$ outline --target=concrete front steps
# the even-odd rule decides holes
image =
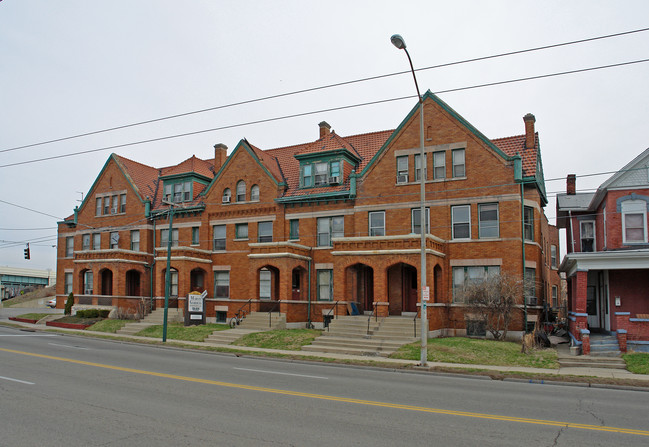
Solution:
[[[330,322],[328,331],[326,330],[309,345],[302,347],[303,351],[315,352],[387,357],[403,345],[414,342],[418,339],[413,336],[414,332],[412,324],[412,318],[406,317],[392,317],[376,320],[371,317],[368,331],[368,316],[341,316]]]
[[[558,361],[561,368],[575,367],[594,368],[619,369],[626,370],[626,362],[619,357],[612,357],[594,356],[596,357],[582,355],[582,356],[559,357]]]
[[[251,312],[241,321],[239,325],[232,329],[221,331],[215,331],[206,338],[204,342],[212,344],[230,344],[247,334],[277,329],[286,329],[286,318],[284,314],[274,312],[270,314],[266,312]]]
[[[128,323],[115,333],[121,335],[133,335],[146,328],[156,325],[163,325],[164,321],[164,309],[156,309],[138,322]],[[182,322],[184,318],[182,309],[172,308],[168,308],[167,323],[176,322]]]
[[[621,354],[618,341],[616,335],[603,335],[591,333],[590,336],[590,356],[607,357],[619,357]]]

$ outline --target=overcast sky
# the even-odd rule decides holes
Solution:
[[[56,269],[56,222],[69,215],[88,191],[111,152],[157,167],[179,163],[188,157],[213,158],[213,144],[224,143],[231,149],[244,137],[262,150],[316,140],[319,122],[325,119],[340,136],[395,128],[416,103],[413,78],[406,74],[208,112],[123,130],[12,151],[8,149],[122,125],[304,89],[409,70],[406,55],[392,46],[389,37],[396,32],[405,38],[415,69],[649,27],[649,1],[398,1],[204,1],[128,0],[94,1],[0,0],[0,265],[36,269]],[[551,198],[545,212],[554,224],[554,194],[565,191],[566,174],[586,175],[619,169],[649,146],[648,95],[649,62],[615,68],[439,94],[441,98],[490,139],[525,133],[522,117],[529,112],[536,116],[545,173],[547,189]],[[649,58],[649,31],[625,36],[489,60],[421,71],[417,75],[420,89],[437,92],[514,79],[639,60]],[[31,160],[191,132],[411,95],[410,99],[236,127],[185,137],[33,163],[23,163]],[[577,190],[597,187],[607,176],[577,178]],[[22,259],[26,241],[31,241],[31,261]]]

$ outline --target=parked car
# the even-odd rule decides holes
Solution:
[[[51,308],[55,308],[56,306],[57,301],[56,297],[54,297],[46,302],[46,306],[50,307]]]

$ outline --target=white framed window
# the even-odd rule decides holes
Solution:
[[[332,301],[333,297],[333,270],[327,269],[321,269],[317,271],[317,299],[320,301]]]
[[[250,200],[258,202],[260,199],[260,190],[258,185],[253,185],[251,188]]]
[[[556,285],[552,285],[551,290],[551,301],[553,309],[558,307],[558,288]]]
[[[259,300],[270,300],[271,298],[272,275],[270,270],[264,268],[259,271]]]
[[[385,236],[385,211],[375,211],[373,212],[369,212],[368,218],[369,224],[369,236]]]
[[[164,187],[164,191],[163,200],[169,202],[173,201],[172,200],[172,196],[173,186],[172,184],[165,184]]]
[[[110,249],[115,249],[119,248],[119,233],[117,232],[111,232],[110,235]]]
[[[580,232],[581,248],[581,252],[591,252],[595,251],[595,221],[580,221]]]
[[[245,181],[241,180],[237,183],[236,190],[236,198],[237,202],[244,202],[246,199],[246,186]]]
[[[120,208],[119,212],[121,213],[125,213],[126,211],[126,194],[121,194],[120,197]]]
[[[101,233],[93,233],[92,236],[92,250],[99,250],[101,247]]]
[[[623,243],[627,244],[640,243],[647,243],[647,203],[642,200],[627,200],[621,203],[623,235]]]
[[[73,292],[73,273],[67,272],[65,273],[64,286],[64,292],[67,296],[68,295]]]
[[[107,197],[104,197],[104,207],[103,214],[106,215],[110,214],[110,200],[111,200],[109,196],[105,196]]]
[[[315,181],[314,186],[320,186],[328,184],[328,165],[325,161],[320,163],[315,163],[314,165],[315,177]]]
[[[530,241],[534,241],[534,209],[528,206],[524,206],[524,239]]]
[[[222,203],[230,203],[231,201],[231,192],[230,188],[225,188],[223,192],[222,199]]]
[[[555,245],[551,245],[550,249],[551,255],[551,267],[556,268],[558,268],[558,259],[557,246]]]
[[[442,179],[446,178],[446,172],[445,159],[446,153],[443,151],[433,152],[433,173],[434,179]]]
[[[452,239],[471,239],[471,210],[470,205],[451,206],[452,228]]]
[[[340,183],[342,182],[341,177],[341,169],[340,171],[341,162],[339,161],[332,161],[330,164],[330,170],[329,183],[333,184]]]
[[[465,154],[465,149],[457,149],[452,151],[453,174],[453,178],[466,177]]]
[[[226,250],[226,225],[214,225],[213,230],[213,250],[217,251]]]
[[[344,216],[337,216],[333,217],[325,217],[317,219],[317,246],[332,246],[332,242],[331,239],[337,237],[344,237]]]
[[[74,253],[74,237],[66,237],[66,247],[65,256],[68,257],[73,257]]]
[[[421,234],[421,217],[420,208],[411,209],[411,233],[417,234]],[[426,206],[426,214],[425,223],[426,227],[425,232],[426,234],[430,233],[430,209]]]
[[[90,250],[90,245],[91,235],[89,234],[83,234],[82,237],[82,250],[87,251],[85,250]]]
[[[191,245],[199,245],[200,243],[200,227],[192,227],[192,240]]]
[[[421,158],[420,154],[415,154],[414,158],[415,168],[415,181],[420,181],[421,167]],[[424,172],[424,179],[427,179],[427,173],[425,169]]]
[[[112,203],[111,214],[117,214],[119,211],[119,197],[118,195],[114,195],[113,197],[112,195]]]
[[[399,156],[396,158],[397,168],[397,183],[408,183],[408,156]]]
[[[214,298],[229,298],[230,278],[230,271],[214,271]]]
[[[100,198],[96,198],[96,216],[101,216],[102,212],[102,198],[98,197]]]
[[[481,282],[486,279],[494,277],[500,274],[500,266],[492,265],[488,266],[465,266],[453,267],[452,273],[453,277],[453,302],[460,303],[465,302],[464,293],[464,288],[469,285]]]
[[[524,296],[528,305],[537,305],[536,268],[529,268],[525,267]]]
[[[258,242],[272,242],[273,238],[273,224],[271,220],[266,222],[258,222]]]
[[[169,230],[167,229],[161,229],[160,234],[160,247],[165,248],[167,247],[169,241],[168,236],[169,238]],[[178,229],[173,229],[172,232],[171,246],[174,247],[178,246]]]
[[[490,204],[478,204],[479,230],[479,238],[499,238],[499,209],[497,203],[492,203]]]
[[[132,230],[130,234],[131,238],[131,250],[134,251],[140,251],[140,234],[139,230]]]
[[[248,224],[246,223],[239,223],[235,225],[235,238],[238,239],[248,239]]]
[[[178,272],[175,268],[171,268],[169,272],[170,276],[170,285],[169,296],[172,297],[178,297]],[[165,274],[166,276],[166,271]]]

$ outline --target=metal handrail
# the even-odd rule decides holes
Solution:
[[[252,298],[251,298],[238,309],[235,313],[233,318],[231,318],[230,326],[233,327],[235,326],[231,323],[234,321],[237,325],[242,321],[246,314],[243,310],[246,305],[248,306],[248,313],[252,312],[251,311],[251,306]]]
[[[280,303],[280,302],[278,299],[272,307],[268,312],[269,316],[269,328],[272,327],[272,313]]]
[[[413,323],[414,329],[413,327],[414,333],[414,338],[417,338],[417,322],[420,310],[421,309],[418,309],[413,319]]]
[[[371,334],[370,333],[370,323],[372,316],[375,316],[375,321],[378,322],[378,316],[376,311],[377,309],[377,303],[375,302],[373,302],[372,312],[368,317],[367,331],[367,335]]]
[[[325,322],[327,318],[328,317],[330,316],[332,311],[337,310],[337,306],[339,302],[338,300],[334,302],[334,306],[324,315]],[[334,316],[337,320],[337,312],[334,312]],[[329,333],[329,325],[327,325],[327,330]]]

